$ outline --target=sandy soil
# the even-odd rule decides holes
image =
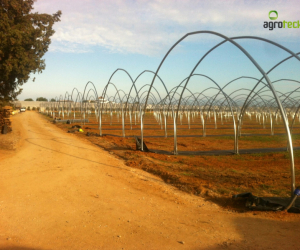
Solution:
[[[13,117],[13,128],[20,137],[20,142],[14,151],[0,150],[1,169],[0,184],[0,249],[42,249],[187,249],[299,249],[299,216],[287,216],[283,213],[278,213],[272,218],[268,218],[262,213],[237,213],[225,210],[202,198],[183,193],[166,184],[157,177],[137,169],[129,168],[120,160],[86,140],[64,132],[34,112],[27,112]]]

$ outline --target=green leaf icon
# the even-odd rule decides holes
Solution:
[[[269,18],[272,20],[276,20],[278,17],[278,12],[274,10],[271,10],[269,13]],[[275,13],[276,15],[276,17],[271,17],[271,15],[270,17],[271,13]]]

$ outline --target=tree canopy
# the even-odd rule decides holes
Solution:
[[[47,103],[48,99],[44,97],[39,97],[35,99],[37,100],[35,101],[46,101]]]
[[[33,99],[32,98],[28,98],[23,101],[33,101]]]
[[[45,68],[45,62],[42,58],[47,51],[51,41],[50,37],[54,34],[53,26],[55,22],[60,21],[61,11],[59,11],[52,15],[46,14],[32,13],[34,0],[0,0],[0,103],[2,102],[14,100],[22,90],[20,87],[29,80],[31,73],[41,73]]]

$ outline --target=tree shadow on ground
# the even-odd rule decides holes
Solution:
[[[294,221],[286,217],[287,213],[279,212],[273,212],[275,216],[281,216],[280,220],[257,217],[244,217],[238,216],[231,221],[235,228],[234,234],[238,233],[238,239],[236,239],[234,235],[212,247],[204,248],[209,250],[226,249],[243,249],[247,250],[254,249],[258,250],[269,249],[300,249],[298,232],[300,218],[295,215]],[[201,249],[201,245],[200,247],[197,249]]]

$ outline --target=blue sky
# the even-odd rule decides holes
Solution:
[[[174,43],[187,33],[195,31],[206,30],[218,32],[230,37],[247,35],[263,37],[283,45],[294,52],[300,52],[300,28],[268,30],[263,27],[264,21],[271,21],[268,16],[269,10],[275,10],[279,13],[277,21],[298,21],[300,17],[300,4],[299,0],[287,1],[237,1],[231,0],[227,1],[165,0],[143,0],[139,1],[127,0],[71,0],[38,0],[34,6],[36,12],[52,14],[58,10],[62,11],[61,22],[55,24],[54,28],[56,32],[52,38],[52,42],[44,58],[46,62],[46,69],[40,74],[31,75],[31,79],[36,78],[35,82],[29,81],[23,85],[23,93],[19,96],[19,100],[41,97],[51,98],[70,92],[75,87],[82,91],[89,80],[96,85],[97,90],[100,94],[113,72],[118,68],[124,68],[134,78],[145,69],[155,71],[165,54]],[[164,64],[159,74],[169,89],[179,84],[191,71],[199,59],[212,47],[223,40],[215,36],[207,34],[202,34],[187,38],[174,49]],[[197,69],[195,73],[208,75],[216,81],[220,86],[224,86],[228,81],[240,76],[250,76],[260,78],[260,74],[243,54],[231,44],[226,43],[208,56]],[[266,71],[289,54],[261,41],[247,40],[237,40],[253,57],[262,67]],[[299,80],[300,63],[293,59],[283,65],[270,75],[272,81],[282,78],[291,78]],[[130,85],[128,77],[122,72],[118,72],[111,81],[120,89],[128,92]],[[199,82],[195,77],[188,86],[195,93],[211,86],[209,82],[203,79]],[[152,75],[148,74],[139,79],[138,86],[151,83]],[[290,83],[275,85],[279,89],[295,88],[296,84]],[[242,85],[249,86],[253,83],[245,80],[236,83],[232,88],[236,88]],[[113,95],[114,91],[109,88],[109,95]],[[162,88],[157,84],[158,89],[163,92]]]

